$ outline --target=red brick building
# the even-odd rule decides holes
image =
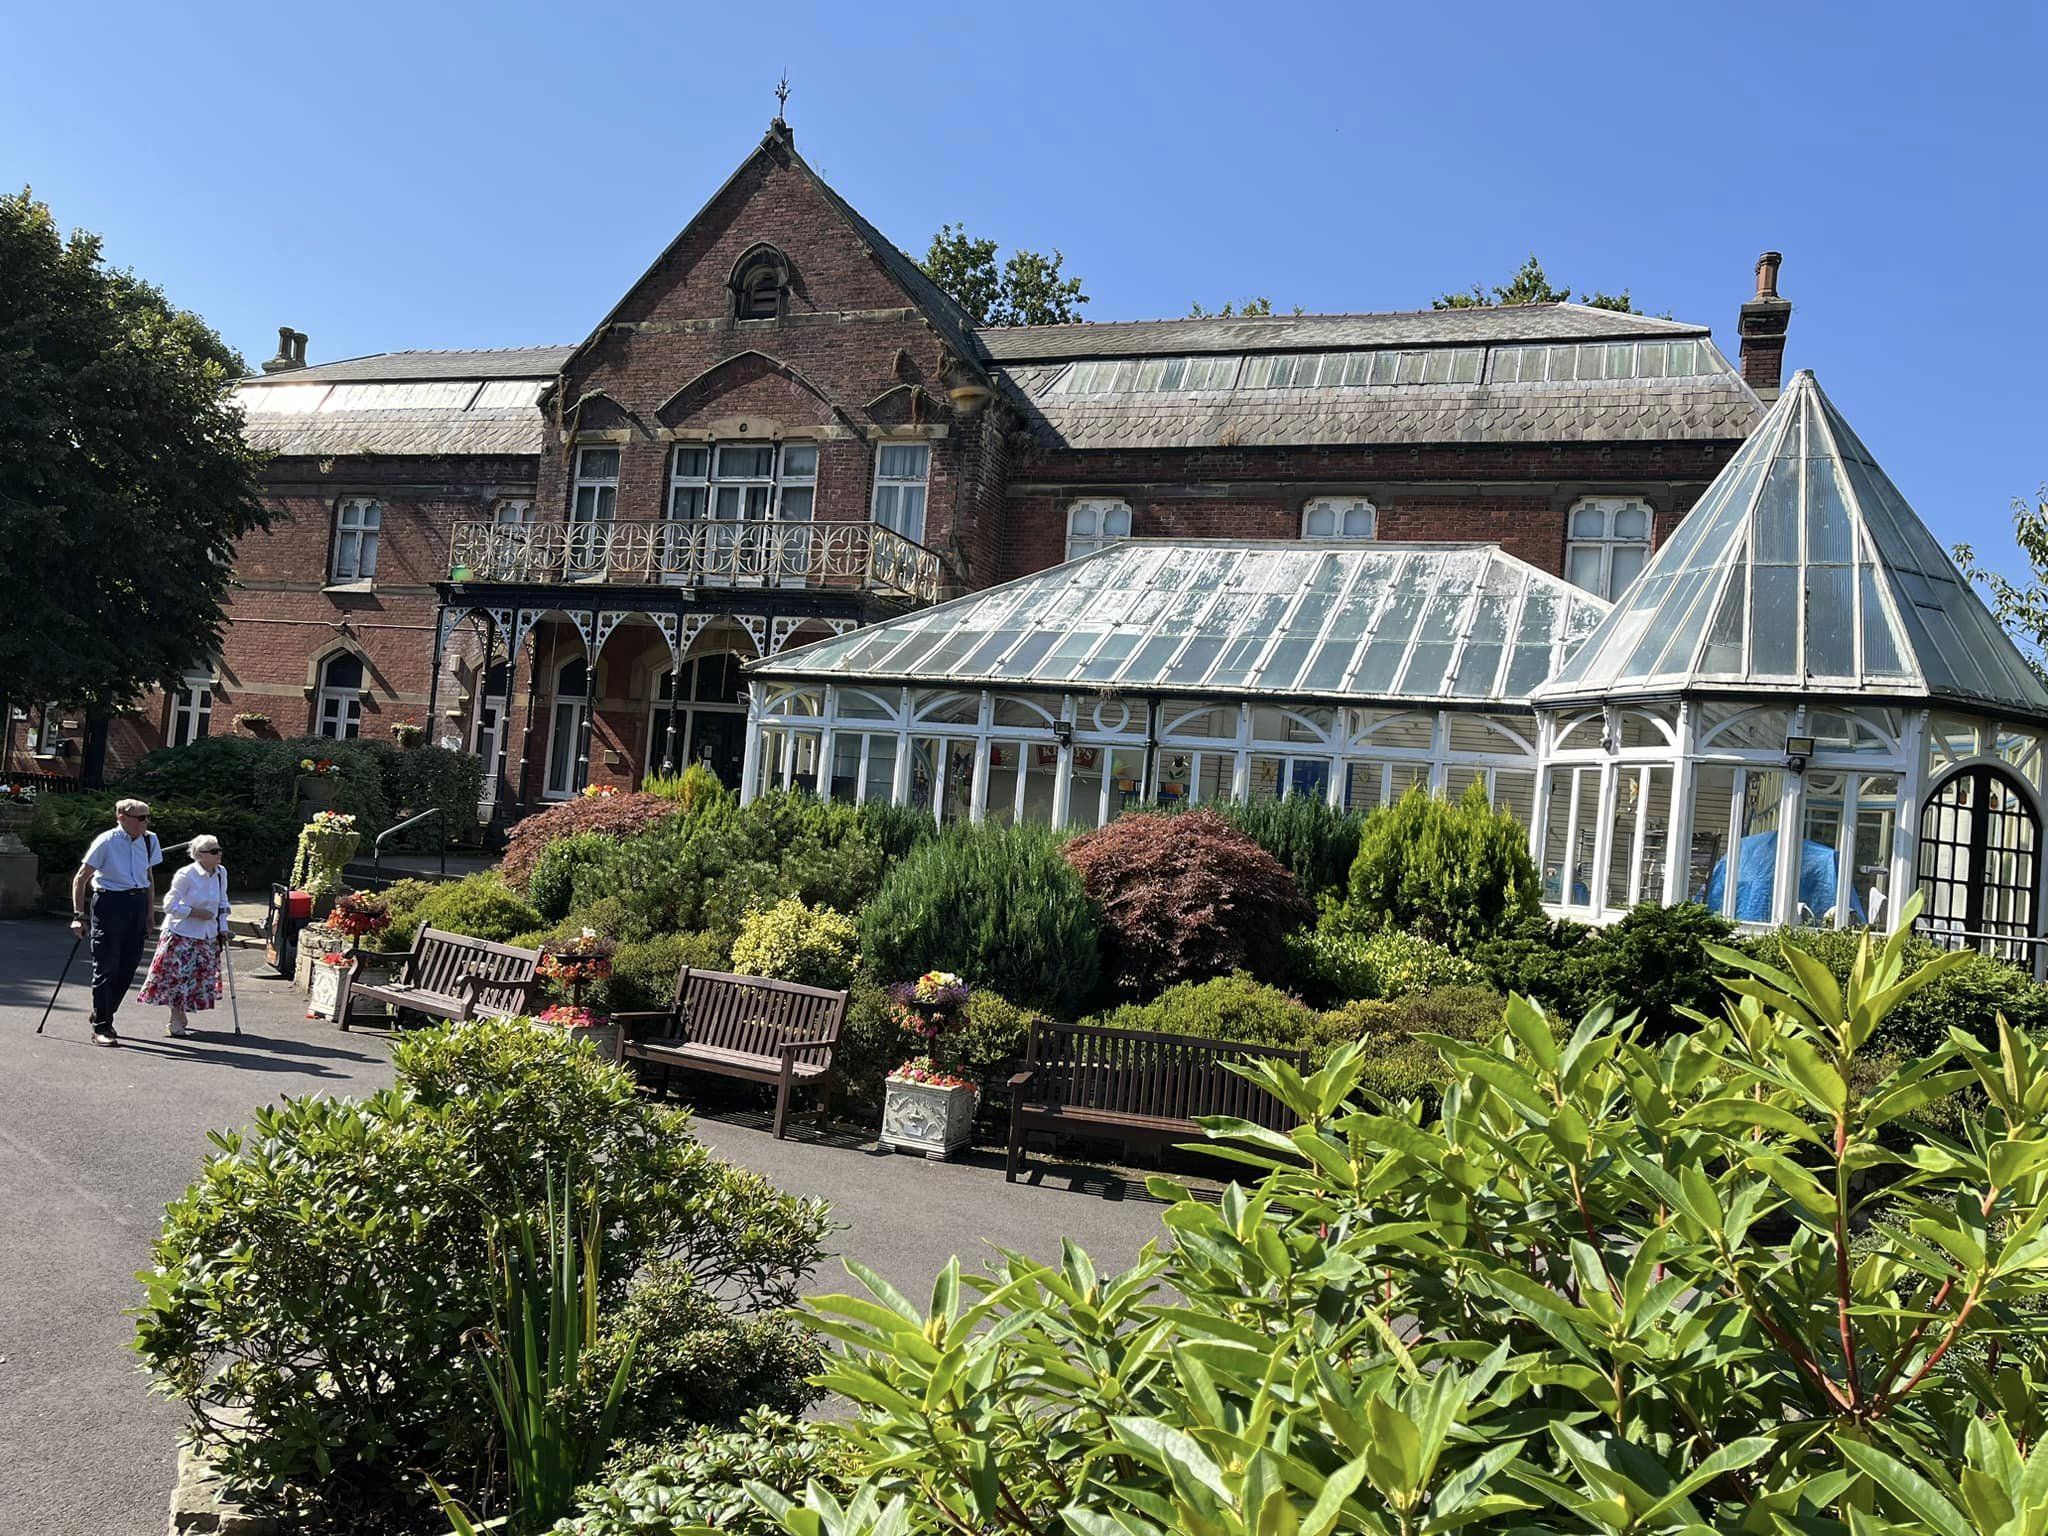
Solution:
[[[731,782],[740,770],[747,661],[1052,565],[1119,537],[1483,541],[1610,596],[1627,582],[1755,426],[1778,387],[1789,306],[1775,295],[1776,257],[1762,261],[1732,369],[1703,326],[1564,304],[1415,313],[1239,318],[981,329],[806,165],[781,121],[580,345],[474,352],[408,352],[308,366],[303,333],[282,331],[279,356],[240,389],[252,439],[274,455],[266,483],[280,520],[242,546],[224,651],[173,697],[151,697],[114,733],[114,760],[264,715],[276,733],[383,734],[403,723],[490,757],[500,815],[591,783],[631,786],[651,769],[705,759]],[[16,721],[14,766],[61,766],[62,724]]]

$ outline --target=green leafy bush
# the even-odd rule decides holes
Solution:
[[[1698,903],[1667,908],[1647,902],[1631,910],[1621,920],[1597,931],[1573,959],[1574,983],[1585,1007],[1610,997],[1618,1009],[1638,1012],[1655,1038],[1690,1028],[1685,1011],[1717,1012],[1726,996],[1716,977],[1719,969],[1705,946],[1726,943],[1735,931],[1732,922]]]
[[[493,1274],[485,1261],[492,1221],[540,1206],[550,1169],[586,1169],[607,1220],[601,1302],[616,1309],[648,1266],[671,1260],[708,1292],[770,1312],[789,1303],[818,1255],[827,1219],[821,1206],[782,1195],[759,1176],[718,1162],[689,1132],[687,1116],[640,1095],[632,1077],[565,1032],[517,1021],[485,1022],[416,1031],[395,1045],[395,1086],[362,1099],[301,1098],[257,1109],[252,1131],[220,1131],[195,1184],[168,1207],[138,1325],[137,1345],[162,1390],[191,1409],[191,1432],[228,1478],[252,1498],[365,1530],[422,1508],[429,1474],[474,1508],[493,1499],[493,1416],[483,1370],[467,1339],[491,1321]]]
[[[496,872],[485,872],[438,884],[414,908],[415,928],[428,927],[502,943],[543,925],[541,914],[509,887]]]
[[[622,1012],[663,1010],[673,1001],[676,977],[685,965],[693,969],[728,971],[732,968],[729,949],[721,936],[713,933],[677,933],[658,936],[649,940],[621,943],[613,958],[613,975],[594,1000],[610,1010]]]
[[[1847,994],[1790,956],[1749,976],[1743,1006],[1684,1041],[1657,1042],[1600,1009],[1565,1034],[1525,1001],[1508,1005],[1505,1031],[1446,1043],[1441,1105],[1395,1116],[1357,1098],[1371,1046],[1341,1050],[1306,1084],[1263,1073],[1305,1124],[1291,1139],[1217,1131],[1257,1183],[1205,1201],[1160,1178],[1166,1240],[1121,1274],[1103,1274],[1072,1244],[1052,1263],[1012,1254],[986,1278],[948,1264],[922,1306],[855,1266],[861,1294],[811,1303],[839,1346],[822,1384],[854,1404],[857,1418],[823,1426],[865,1469],[856,1494],[761,1495],[789,1532],[1260,1536],[1264,1532],[1762,1533],[2023,1533],[2043,1480],[2041,1386],[2048,1369],[2038,1310],[2048,1198],[2048,1048],[2008,1029],[1995,1052],[1963,1036],[1864,1090],[1856,1066],[1899,995],[1901,939],[1856,968]],[[1933,1139],[1912,1118],[1968,1083],[1985,1097],[1969,1136]],[[1884,1164],[1889,1187],[1856,1175]],[[1910,1220],[1868,1221],[1889,1206]]]
[[[793,896],[745,917],[732,947],[732,965],[739,973],[833,989],[848,987],[858,960],[859,934],[853,919],[828,908],[810,906]]]
[[[679,815],[679,808],[674,802],[648,793],[617,796],[576,797],[523,818],[509,830],[505,855],[499,867],[507,884],[522,890],[546,848],[555,841],[581,833],[600,832],[628,839],[660,820]]]
[[[642,792],[673,802],[687,814],[703,810],[713,804],[731,800],[733,796],[706,764],[700,762],[691,764],[678,774],[649,773],[643,781]]]
[[[1334,1039],[1325,1016],[1293,996],[1243,973],[1170,987],[1150,1002],[1124,1005],[1084,1021],[1096,1025],[1289,1048],[1319,1050]]]
[[[1500,993],[1526,996],[1547,1008],[1577,1018],[1592,1002],[1582,991],[1587,972],[1584,957],[1597,940],[1601,930],[1580,922],[1536,915],[1522,918],[1475,947],[1470,955],[1486,975],[1487,984]]]
[[[432,809],[443,812],[439,821],[426,821],[387,842],[387,849],[427,849],[437,847],[444,830],[449,841],[473,842],[479,829],[478,810],[484,771],[482,758],[473,753],[422,744],[394,749],[373,743],[382,772],[384,793],[395,823]]]
[[[385,899],[390,920],[388,928],[364,939],[361,947],[387,952],[406,951],[411,948],[421,925],[420,908],[437,888],[437,882],[408,878],[395,881],[379,892]]]
[[[760,1485],[788,1497],[799,1497],[811,1483],[840,1494],[851,1490],[856,1473],[851,1448],[788,1416],[762,1410],[748,1415],[738,1430],[705,1429],[622,1446],[607,1466],[604,1482],[581,1491],[577,1515],[556,1525],[555,1536],[669,1536],[693,1527],[706,1527],[729,1536],[782,1536],[784,1527],[745,1492],[747,1485]]]
[[[1062,857],[1059,837],[1044,827],[980,825],[949,827],[944,834],[919,845],[893,867],[860,919],[864,961],[875,975],[893,980],[913,978],[930,970],[950,971],[1026,1005],[1071,1018],[1085,1006],[1095,990],[1100,968],[1096,915],[1076,871]]]
[[[1482,784],[1477,783],[1455,806],[1417,786],[1392,805],[1376,809],[1366,818],[1349,880],[1349,904],[1360,927],[1383,925],[1409,930],[1463,953],[1540,910],[1538,875],[1528,852],[1526,831],[1510,812],[1490,807]]]
[[[526,898],[545,919],[557,922],[569,916],[574,907],[588,905],[616,884],[615,870],[620,857],[620,842],[613,834],[586,831],[557,839],[544,847],[526,883]],[[586,895],[582,903],[576,900],[579,881]]]
[[[917,1054],[901,1025],[888,991],[864,972],[857,972],[849,989],[849,1004],[833,1059],[837,1079],[836,1096],[851,1117],[877,1118],[883,1103],[884,1079],[903,1060]]]
[[[1130,813],[1065,844],[1065,858],[1080,873],[1087,898],[1103,913],[1104,965],[1125,995],[1146,995],[1165,985],[1241,970],[1274,980],[1286,969],[1286,935],[1313,915],[1287,870],[1271,854],[1210,810],[1199,809],[1180,814]]]
[[[870,839],[881,848],[886,862],[891,864],[907,855],[913,848],[937,835],[938,827],[930,810],[870,799],[858,808],[859,823]]]
[[[1437,1045],[1423,1036],[1435,1035],[1466,1042],[1492,1041],[1500,1031],[1506,999],[1484,986],[1450,986],[1386,1001],[1357,1000],[1326,1016],[1327,1044],[1317,1058],[1317,1066],[1339,1045],[1355,1042],[1361,1046],[1361,1087],[1396,1102],[1416,1098],[1434,1106],[1454,1075]]]
[[[211,833],[222,840],[224,864],[236,889],[248,889],[284,879],[296,848],[298,824],[295,814],[220,803],[194,804],[160,799],[151,801],[152,829],[167,849],[202,833]],[[114,793],[84,792],[40,796],[26,844],[38,855],[45,875],[76,871],[92,839],[115,826]],[[187,856],[168,855],[158,881],[167,881],[170,873],[187,862]]]
[[[1339,920],[1290,936],[1291,976],[1310,1000],[1328,1006],[1356,999],[1390,998],[1439,987],[1476,985],[1485,981],[1484,969],[1440,944],[1394,927],[1362,935]]]
[[[948,1045],[951,1068],[979,1083],[985,1096],[1003,1087],[1007,1076],[1021,1064],[1033,1023],[1045,1021],[1045,1014],[1009,1001],[986,987],[971,993]]]
[[[1290,870],[1303,896],[1315,903],[1327,894],[1342,897],[1348,888],[1349,875],[1357,854],[1365,817],[1334,808],[1318,796],[1298,794],[1275,800],[1218,803],[1212,808],[1231,824],[1252,838]]]

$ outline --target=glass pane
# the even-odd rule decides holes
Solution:
[[[1437,350],[1426,354],[1424,382],[1436,384],[1448,383],[1450,378],[1452,354],[1446,350]]]
[[[1737,769],[1723,766],[1701,766],[1693,777],[1693,826],[1689,851],[1686,889],[1692,899],[1728,914],[1732,892],[1727,889],[1725,859],[1729,850]]]
[[[1810,773],[1806,775],[1798,901],[1794,913],[1794,923],[1804,926],[1835,926],[1842,867],[1840,847],[1846,809],[1847,777],[1841,773]]]
[[[1755,598],[1750,617],[1750,673],[1760,676],[1789,677],[1797,672],[1798,617],[1800,600],[1798,567],[1758,565],[1754,570]]]
[[[1855,672],[1853,590],[1853,572],[1846,565],[1816,565],[1808,567],[1806,583],[1806,671],[1810,676],[1850,678]]]
[[[1401,353],[1397,383],[1404,385],[1422,384],[1427,365],[1427,354],[1419,352]]]
[[[1743,647],[1747,568],[1737,563],[1731,569],[1719,607],[1715,613],[1700,664],[1701,673],[1709,675],[1740,674],[1743,670]]]
[[[1372,359],[1371,384],[1378,386],[1392,385],[1395,381],[1398,365],[1398,354],[1387,352],[1374,353]]]
[[[1860,568],[1863,663],[1864,674],[1874,677],[1897,677],[1905,675],[1899,645],[1891,621],[1882,604],[1875,572],[1870,566]]]
[[[1647,539],[1650,532],[1650,513],[1647,507],[1639,503],[1629,503],[1615,509],[1613,517],[1613,535],[1618,539]]]
[[[1601,592],[1603,586],[1601,566],[1604,546],[1596,544],[1579,544],[1571,547],[1568,553],[1567,577],[1575,584],[1589,591]]]
[[[1853,558],[1852,532],[1844,497],[1831,460],[1810,457],[1806,462],[1806,558],[1815,563],[1847,565]]]
[[[586,448],[579,451],[578,472],[582,478],[616,478],[619,468],[620,450],[613,448]]]
[[[1799,466],[1797,460],[1780,458],[1774,461],[1759,497],[1753,520],[1755,560],[1758,564],[1796,564],[1799,559]]]
[[[1570,517],[1570,536],[1579,539],[1602,539],[1607,534],[1607,510],[1601,506],[1593,505],[1574,508]]]
[[[1608,596],[1618,598],[1643,570],[1650,553],[1645,546],[1617,545],[1612,550]]]
[[[1455,383],[1475,383],[1479,380],[1482,355],[1477,349],[1464,349],[1451,354],[1453,359],[1451,381]]]
[[[783,448],[783,474],[785,478],[807,479],[816,477],[818,450],[815,445],[803,444],[789,444]]]

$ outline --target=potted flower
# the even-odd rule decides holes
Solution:
[[[889,1148],[920,1152],[941,1161],[969,1143],[979,1095],[977,1084],[951,1070],[949,1046],[971,992],[963,978],[951,973],[934,971],[892,989],[893,1007],[900,1027],[923,1047],[922,1052],[899,1065],[886,1079],[881,1143]]]
[[[0,854],[28,852],[24,839],[34,822],[36,793],[31,786],[0,782]]]
[[[232,723],[238,728],[253,736],[265,736],[270,734],[272,724],[270,716],[266,713],[251,711],[246,711],[233,714]]]
[[[604,1059],[617,1062],[621,1053],[621,1027],[606,1016],[593,1013],[590,1009],[572,1004],[557,1004],[536,1015],[538,1022],[571,1031],[580,1039],[588,1040]]]
[[[301,829],[290,884],[294,888],[309,891],[316,901],[337,894],[342,887],[342,873],[360,843],[354,815],[328,810],[315,812]]]
[[[331,951],[318,956],[311,964],[311,993],[306,1017],[333,1020],[338,1016],[346,982],[350,980],[351,955],[343,951]]]

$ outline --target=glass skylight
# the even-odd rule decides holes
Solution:
[[[1698,684],[1754,689],[1929,694],[2022,709],[2048,717],[2048,691],[1809,374],[1803,370],[1588,642],[1542,694],[1545,702],[1635,688],[1663,692]]]
[[[759,668],[763,676],[834,681],[933,682],[990,687],[1264,695],[1343,701],[1523,701],[1607,612],[1606,603],[1491,546],[1407,544],[1342,549],[1305,543],[1170,544],[1133,541],[922,613],[788,653]]]

